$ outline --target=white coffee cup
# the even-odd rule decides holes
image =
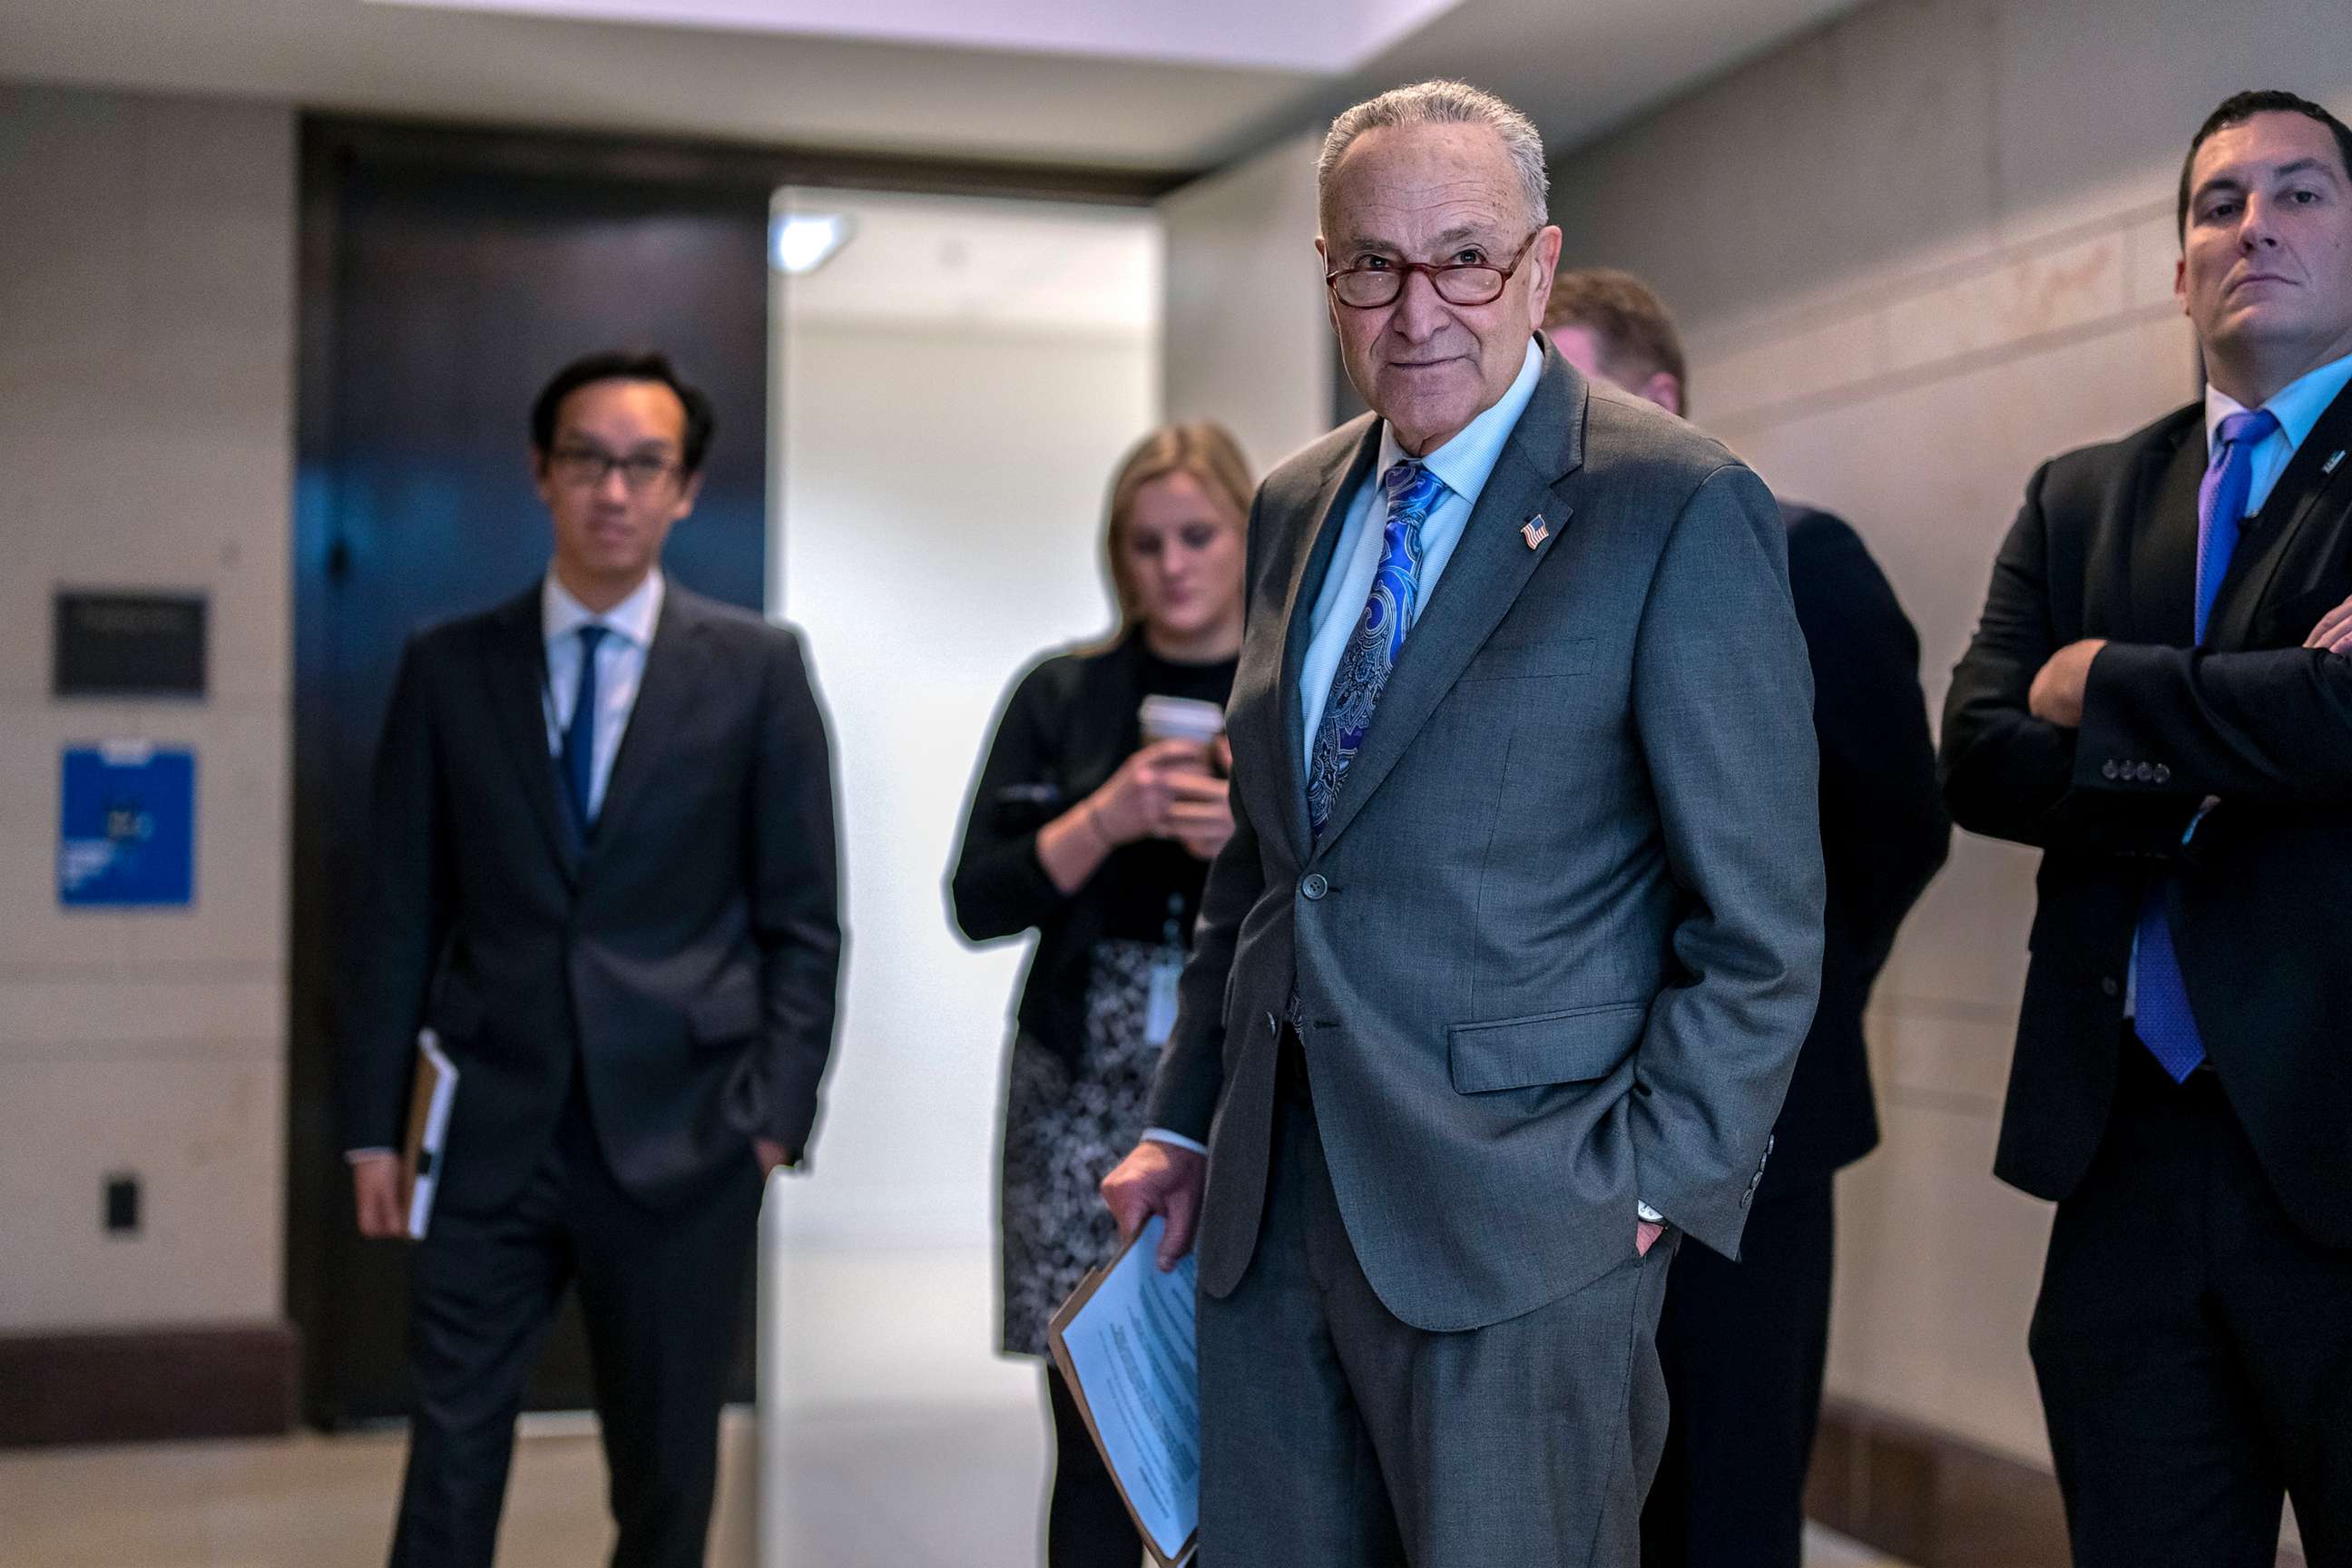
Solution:
[[[1205,751],[1224,731],[1223,711],[1220,706],[1209,701],[1154,694],[1145,697],[1140,705],[1139,719],[1142,739],[1147,745],[1165,741],[1180,741],[1197,744]]]

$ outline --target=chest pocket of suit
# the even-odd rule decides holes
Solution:
[[[1512,642],[1490,642],[1481,647],[1463,672],[1462,681],[1538,679],[1576,675],[1590,668],[1596,639],[1588,636]]]
[[[1643,1030],[1649,1011],[1646,1002],[1630,1002],[1581,1007],[1512,1019],[1453,1025],[1447,1027],[1450,1082],[1458,1092],[1468,1094],[1601,1079],[1614,1070],[1630,1055]]]

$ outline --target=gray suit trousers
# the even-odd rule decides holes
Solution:
[[[1579,1290],[1511,1320],[1463,1332],[1430,1332],[1405,1324],[1384,1307],[1360,1268],[1334,1197],[1315,1118],[1294,1070],[1285,1070],[1264,1228],[1248,1271],[1227,1298],[1202,1295],[1198,1306],[1202,1451],[1201,1568],[1633,1568],[1638,1563],[1640,1508],[1664,1447],[1668,1407],[1654,1342],[1675,1233],[1637,1258],[1629,1215],[1624,1262]]]

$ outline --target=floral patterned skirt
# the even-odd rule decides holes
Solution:
[[[1045,1355],[1046,1323],[1089,1270],[1108,1259],[1117,1247],[1117,1229],[1097,1190],[1102,1178],[1136,1144],[1161,1047],[1147,1043],[1146,1018],[1152,968],[1168,951],[1158,943],[1107,940],[1094,947],[1087,997],[1085,1045],[1075,1067],[1040,1042],[1017,1037],[1011,1054],[1000,1193],[1003,1307],[1001,1345],[1009,1353]]]

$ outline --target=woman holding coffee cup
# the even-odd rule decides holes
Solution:
[[[1222,719],[1242,639],[1245,525],[1253,483],[1238,445],[1219,426],[1196,422],[1160,428],[1130,451],[1112,483],[1104,545],[1122,622],[1110,642],[1044,658],[1013,684],[979,773],[950,887],[956,923],[970,941],[1039,932],[1016,1012],[1002,1144],[1003,1349],[1045,1357],[1046,1321],[1088,1270],[1112,1255],[1118,1237],[1096,1184],[1141,1134],[1146,1093],[1174,1019],[1176,989],[1210,861],[1233,833]],[[1047,1529],[1049,1568],[1135,1567],[1141,1544],[1066,1386],[1048,1359],[1045,1374],[1057,1447]]]

